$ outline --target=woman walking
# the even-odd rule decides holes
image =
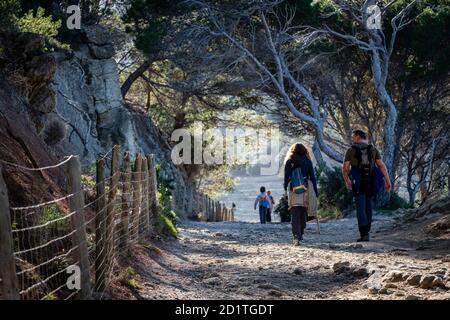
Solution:
[[[300,241],[303,240],[304,228],[305,230],[308,214],[308,193],[313,191],[311,189],[301,193],[297,193],[292,190],[291,182],[293,173],[299,171],[295,169],[300,169],[304,180],[304,184],[307,188],[312,185],[316,198],[318,194],[315,174],[312,162],[308,151],[304,145],[300,143],[296,143],[289,148],[286,159],[284,174],[284,189],[288,194],[288,205],[291,216],[293,239],[294,246],[300,245]]]

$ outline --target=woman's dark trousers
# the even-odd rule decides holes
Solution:
[[[306,227],[307,215],[307,208],[305,207],[299,206],[295,206],[290,209],[291,217],[292,229],[293,237],[298,240],[302,239],[303,234]]]

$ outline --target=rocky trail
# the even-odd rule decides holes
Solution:
[[[356,244],[357,229],[355,217],[321,222],[321,234],[316,234],[316,223],[309,223],[306,231],[305,240],[300,247],[292,247],[290,225],[277,223],[264,225],[242,222],[204,223],[187,221],[180,229],[180,239],[171,241],[152,240],[151,244],[134,247],[131,259],[126,261],[138,273],[124,281],[122,275],[115,280],[111,290],[112,298],[131,299],[450,299],[450,251],[449,229],[438,237],[430,237],[423,229],[443,217],[439,214],[415,218],[406,223],[400,215],[375,215],[371,242]]]

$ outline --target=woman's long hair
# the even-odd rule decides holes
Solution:
[[[286,161],[289,160],[294,160],[295,155],[303,156],[310,160],[311,160],[308,149],[302,144],[300,143],[296,143],[292,144],[287,153],[286,157]]]

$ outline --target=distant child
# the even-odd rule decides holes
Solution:
[[[260,193],[256,198],[254,205],[254,207],[255,211],[258,204],[259,202],[259,210],[260,222],[261,224],[265,224],[266,220],[267,210],[271,207],[270,200],[269,196],[266,194],[266,190],[264,186],[263,185],[260,189]]]
[[[271,222],[271,214],[273,210],[275,203],[273,196],[271,194],[271,190],[270,192],[268,189],[267,194],[269,197],[270,202],[270,206],[267,211],[266,218],[266,222]]]

